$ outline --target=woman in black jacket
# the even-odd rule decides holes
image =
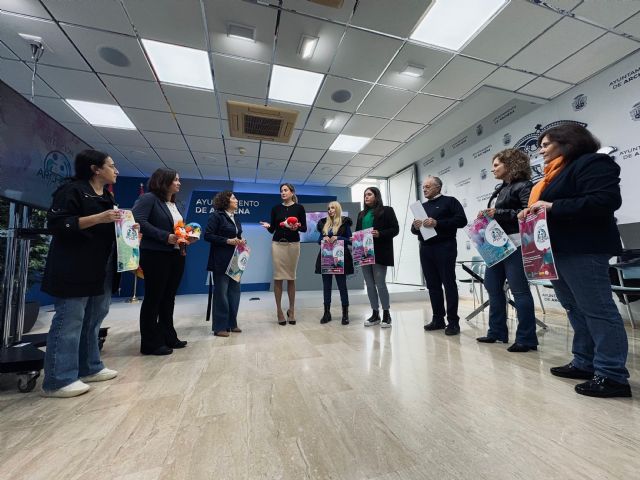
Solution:
[[[241,294],[240,284],[225,273],[233,256],[236,246],[247,242],[242,238],[242,228],[239,218],[235,215],[238,205],[238,201],[232,191],[224,191],[217,194],[214,199],[214,205],[215,211],[210,215],[205,233],[204,239],[211,243],[208,264],[208,270],[214,273],[214,317],[212,327],[215,336],[228,337],[230,332],[240,333],[241,329],[237,326],[237,316]]]
[[[345,325],[349,324],[348,310],[349,302],[346,280],[346,275],[354,274],[353,262],[351,253],[348,247],[351,243],[351,230],[352,220],[348,217],[342,217],[342,208],[339,202],[333,201],[328,204],[328,217],[321,219],[316,226],[321,235],[318,243],[321,244],[323,240],[333,243],[338,240],[344,241],[344,274],[336,274],[335,276],[340,294],[342,309],[342,318],[341,323]],[[327,323],[332,320],[330,309],[331,303],[332,281],[334,274],[322,274],[324,302],[324,313],[320,323]],[[316,262],[315,273],[321,275],[321,253],[319,252]]]
[[[75,157],[75,176],[56,190],[48,216],[48,226],[53,235],[48,255],[42,286],[43,291],[55,297],[55,312],[48,335],[44,369],[43,395],[53,397],[71,397],[79,395],[89,390],[88,382],[108,380],[115,377],[118,372],[105,368],[100,358],[99,343],[99,332],[102,321],[108,314],[113,287],[117,282],[114,251],[115,233],[113,222],[121,217],[112,195],[105,186],[116,183],[118,172],[112,159],[107,154],[93,150],[84,150]]]
[[[143,271],[145,292],[140,312],[141,353],[147,355],[167,355],[172,353],[174,348],[184,348],[188,342],[179,340],[174,326],[173,317],[175,298],[185,268],[185,256],[181,254],[178,237],[175,233],[175,225],[184,220],[175,203],[175,197],[180,189],[180,179],[176,170],[159,168],[153,173],[148,184],[149,192],[139,197],[133,208],[134,217],[139,223],[143,235],[140,247],[140,265]]]
[[[387,266],[394,266],[393,239],[399,232],[399,225],[393,208],[383,205],[381,194],[379,189],[375,187],[369,187],[364,192],[364,208],[357,216],[356,231],[373,227],[375,265],[361,266],[367,288],[367,292],[373,314],[365,321],[365,326],[370,326],[380,324],[381,320],[379,313],[379,302],[383,309],[382,328],[390,328],[392,320],[389,312],[390,304],[389,295],[386,283]]]
[[[621,241],[613,214],[622,204],[620,189],[620,168],[609,155],[595,153],[601,145],[587,129],[577,124],[563,124],[543,132],[537,140],[545,163],[545,176],[532,190],[528,208],[521,212],[522,217],[543,208],[547,210],[547,219],[552,249],[559,279],[552,282],[557,298],[566,310],[574,332],[572,349],[573,359],[567,365],[551,368],[551,374],[562,377],[589,380],[575,387],[576,392],[583,395],[599,397],[631,397],[631,392],[628,381],[629,373],[625,365],[628,351],[628,341],[622,318],[613,300],[608,272],[610,257],[621,253]]]
[[[532,186],[529,156],[517,149],[506,149],[496,154],[493,159],[492,170],[495,178],[503,182],[495,190],[488,202],[488,208],[479,212],[478,217],[485,215],[496,220],[518,249],[505,259],[485,270],[484,285],[489,294],[490,305],[489,312],[489,329],[486,335],[476,340],[482,343],[508,342],[507,309],[504,287],[506,280],[513,295],[518,318],[518,324],[514,344],[507,349],[510,352],[525,352],[537,349],[538,342],[536,334],[534,303],[527,278],[524,271],[517,214],[526,208]]]

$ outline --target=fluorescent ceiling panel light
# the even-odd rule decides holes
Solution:
[[[135,126],[124,112],[120,106],[114,105],[97,103],[70,99],[66,99],[67,104],[79,115],[90,124],[95,126],[131,130],[136,130]]]
[[[336,151],[352,152],[357,153],[363,148],[370,142],[371,138],[340,134],[329,148],[329,150]]]
[[[325,130],[329,129],[334,122],[334,119],[332,118],[326,118],[322,120],[322,128]]]
[[[246,41],[255,42],[255,27],[248,26],[232,23],[227,24],[227,36],[231,38],[241,39]]]
[[[305,35],[302,35],[298,51],[298,55],[303,59],[308,59],[312,57],[318,44],[319,38]]]
[[[463,46],[485,27],[490,20],[505,6],[509,3],[509,0],[434,0],[422,19],[409,37],[416,41],[455,51],[459,51]]]
[[[400,72],[401,74],[413,77],[420,77],[423,75],[424,71],[424,67],[409,64]]]
[[[213,90],[213,84],[208,54],[206,51],[149,40],[142,39],[143,45],[149,57],[153,67],[161,82],[178,85],[204,89]]]
[[[271,80],[268,98],[272,100],[294,103],[305,105],[312,105],[315,98],[324,78],[323,74],[316,73],[307,71],[278,65],[274,65]]]

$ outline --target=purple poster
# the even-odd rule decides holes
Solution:
[[[373,236],[373,228],[369,228],[362,230],[353,232],[352,251],[354,266],[358,267],[359,266],[370,265],[375,264],[375,256]]]
[[[336,240],[334,243],[327,240],[322,240],[321,245],[321,274],[344,274],[344,240]]]
[[[546,210],[542,209],[535,214],[530,214],[523,220],[519,220],[519,227],[522,245],[523,266],[528,280],[554,280],[558,279],[551,247],[550,238],[546,217]]]

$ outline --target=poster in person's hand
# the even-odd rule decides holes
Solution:
[[[488,267],[490,267],[500,262],[516,251],[516,247],[500,225],[493,219],[483,215],[465,227],[465,231]]]
[[[342,275],[345,273],[344,268],[344,240],[336,240],[334,243],[323,239],[321,243],[321,274],[338,274]]]
[[[138,269],[140,255],[138,229],[133,226],[136,224],[133,214],[131,210],[120,210],[122,216],[114,222],[115,226],[117,258],[117,272],[123,272]]]
[[[375,264],[375,255],[373,233],[373,228],[368,228],[366,229],[353,232],[352,251],[353,260],[356,267]]]
[[[546,217],[546,209],[541,209],[537,213],[528,215],[523,219],[519,221],[519,226],[524,270],[528,280],[556,280],[558,277],[555,265],[550,241],[550,237]]]
[[[228,276],[237,282],[240,282],[249,260],[250,254],[250,248],[245,244],[238,244],[235,248],[234,253],[227,268],[226,273]]]

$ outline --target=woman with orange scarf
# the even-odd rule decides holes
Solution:
[[[545,176],[532,190],[528,207],[519,214],[520,218],[542,209],[547,209],[547,221],[559,279],[552,282],[557,298],[566,311],[574,331],[572,348],[573,358],[567,365],[551,368],[551,373],[559,377],[588,380],[575,386],[576,393],[596,397],[631,397],[631,392],[628,381],[629,373],[625,366],[628,348],[627,337],[623,321],[613,300],[608,272],[610,257],[621,252],[621,242],[613,213],[621,206],[620,181],[620,168],[610,156],[596,153],[601,145],[587,129],[577,124],[569,123],[546,130],[537,140],[545,165]]]

